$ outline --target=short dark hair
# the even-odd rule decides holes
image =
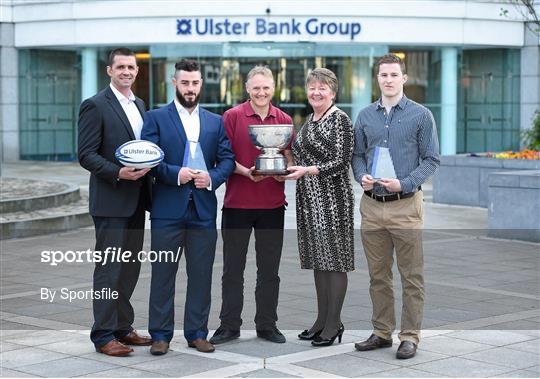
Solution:
[[[379,59],[376,64],[377,71],[377,75],[379,73],[380,69],[380,65],[385,64],[391,64],[395,63],[399,64],[402,72],[404,75],[406,72],[406,67],[404,62],[400,57],[395,54],[386,54]]]
[[[196,60],[192,59],[182,59],[182,60],[176,63],[175,66],[175,73],[176,73],[181,70],[189,72],[200,71],[200,66],[198,62]]]
[[[135,53],[130,49],[125,47],[121,47],[115,49],[110,52],[108,59],[108,66],[112,66],[113,65],[115,56],[121,55],[122,56],[134,56],[135,58]]]

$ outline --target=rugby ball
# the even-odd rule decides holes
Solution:
[[[150,168],[157,166],[164,158],[164,154],[160,147],[150,141],[142,140],[133,140],[125,143],[116,149],[115,156],[120,163],[127,167],[132,167],[137,169]]]

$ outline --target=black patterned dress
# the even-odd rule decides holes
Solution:
[[[302,268],[326,271],[348,272],[354,270],[354,195],[349,174],[349,168],[353,152],[354,136],[351,120],[344,111],[337,109],[319,121],[311,121],[312,115],[302,127],[292,148],[294,158],[297,165],[306,166],[317,166],[320,171],[319,175],[306,175],[298,180],[296,186],[296,205],[299,252]]]

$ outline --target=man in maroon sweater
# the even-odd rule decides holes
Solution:
[[[224,269],[222,279],[222,304],[220,316],[221,324],[211,339],[211,343],[218,344],[233,340],[240,336],[241,316],[243,305],[244,272],[248,247],[252,229],[254,229],[257,270],[257,277],[255,293],[256,301],[255,323],[258,337],[277,343],[285,343],[285,338],[276,326],[279,288],[280,279],[278,274],[283,242],[284,214],[286,203],[283,182],[271,177],[253,175],[254,162],[260,152],[251,142],[248,132],[248,125],[259,124],[292,124],[292,118],[270,103],[274,92],[274,82],[272,73],[267,67],[256,66],[247,74],[246,89],[250,99],[224,113],[223,120],[236,160],[236,169],[227,181],[222,218],[222,227],[224,262]],[[283,152],[291,164],[290,146]]]

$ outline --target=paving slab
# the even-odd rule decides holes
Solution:
[[[168,377],[168,376],[149,371],[138,370],[128,367],[122,367],[109,370],[100,371],[85,375],[81,375],[80,377],[98,378],[157,378]]]
[[[305,361],[296,363],[296,365],[334,374],[347,377],[357,377],[375,373],[400,368],[396,365],[379,362],[376,362],[370,359],[366,359],[359,356],[347,355],[334,356]]]
[[[512,372],[499,375],[495,376],[497,377],[512,378],[536,378],[540,377],[540,372],[536,371],[522,370],[517,370]]]
[[[291,377],[300,377],[293,375],[285,374],[282,372],[276,371],[269,369],[258,369],[260,370],[256,370],[241,374],[236,375],[231,377],[255,378],[269,378],[284,377],[282,378]]]
[[[509,331],[485,330],[468,330],[466,331],[459,331],[448,334],[448,337],[456,338],[496,346],[504,346],[534,339],[533,337]]]
[[[134,365],[129,367],[136,369],[141,369],[154,372],[165,375],[172,376],[186,376],[211,370],[236,365],[234,363],[208,358],[204,358],[186,354],[178,354],[178,355],[161,359],[158,361],[153,360],[143,363]]]
[[[253,336],[252,338],[239,341],[243,343],[225,344],[219,346],[220,350],[237,353],[244,353],[249,352],[250,356],[265,358],[294,353],[312,349],[311,345],[301,345],[289,343],[282,344],[278,344],[263,340]]]
[[[24,378],[35,377],[39,377],[39,376],[27,374],[16,370],[4,368],[0,367],[0,377],[9,378]]]
[[[493,348],[493,346],[454,338],[450,338],[446,336],[436,336],[428,338],[423,338],[419,346],[423,350],[454,356],[458,356],[470,353]]]
[[[0,342],[0,353],[25,348],[28,346],[13,343],[5,342]]]
[[[469,360],[458,357],[453,357],[420,364],[414,366],[414,368],[434,374],[435,376],[444,375],[455,377],[489,377],[504,374],[514,371],[516,371],[511,368],[489,364],[481,362]]]
[[[530,340],[528,341],[522,342],[514,344],[506,345],[507,348],[510,349],[537,354],[540,352],[540,340]]]
[[[30,347],[29,348],[14,350],[2,353],[0,355],[1,366],[4,368],[15,368],[62,359],[68,357],[68,355],[44,350],[36,348]]]
[[[463,355],[462,357],[468,359],[473,360],[505,366],[516,369],[527,369],[533,367],[540,359],[538,352],[534,353],[519,351],[503,347],[499,347]]]
[[[74,334],[61,331],[49,330],[43,330],[32,332],[27,334],[22,337],[7,338],[6,341],[23,345],[30,346],[38,346],[57,341],[70,340],[71,342],[74,338]]]
[[[370,377],[391,378],[433,378],[434,374],[412,368],[400,368],[396,369],[365,375],[365,377]],[[442,378],[446,376],[440,375]]]
[[[73,335],[69,340],[51,343],[40,345],[40,349],[67,354],[79,356],[90,354],[95,352],[94,346],[90,343],[88,337],[80,335],[78,336]]]
[[[95,361],[78,357],[70,357],[68,358],[62,359],[25,366],[18,367],[18,370],[33,375],[45,377],[71,377],[84,375],[107,369],[117,368],[119,366],[103,363],[97,366]]]

